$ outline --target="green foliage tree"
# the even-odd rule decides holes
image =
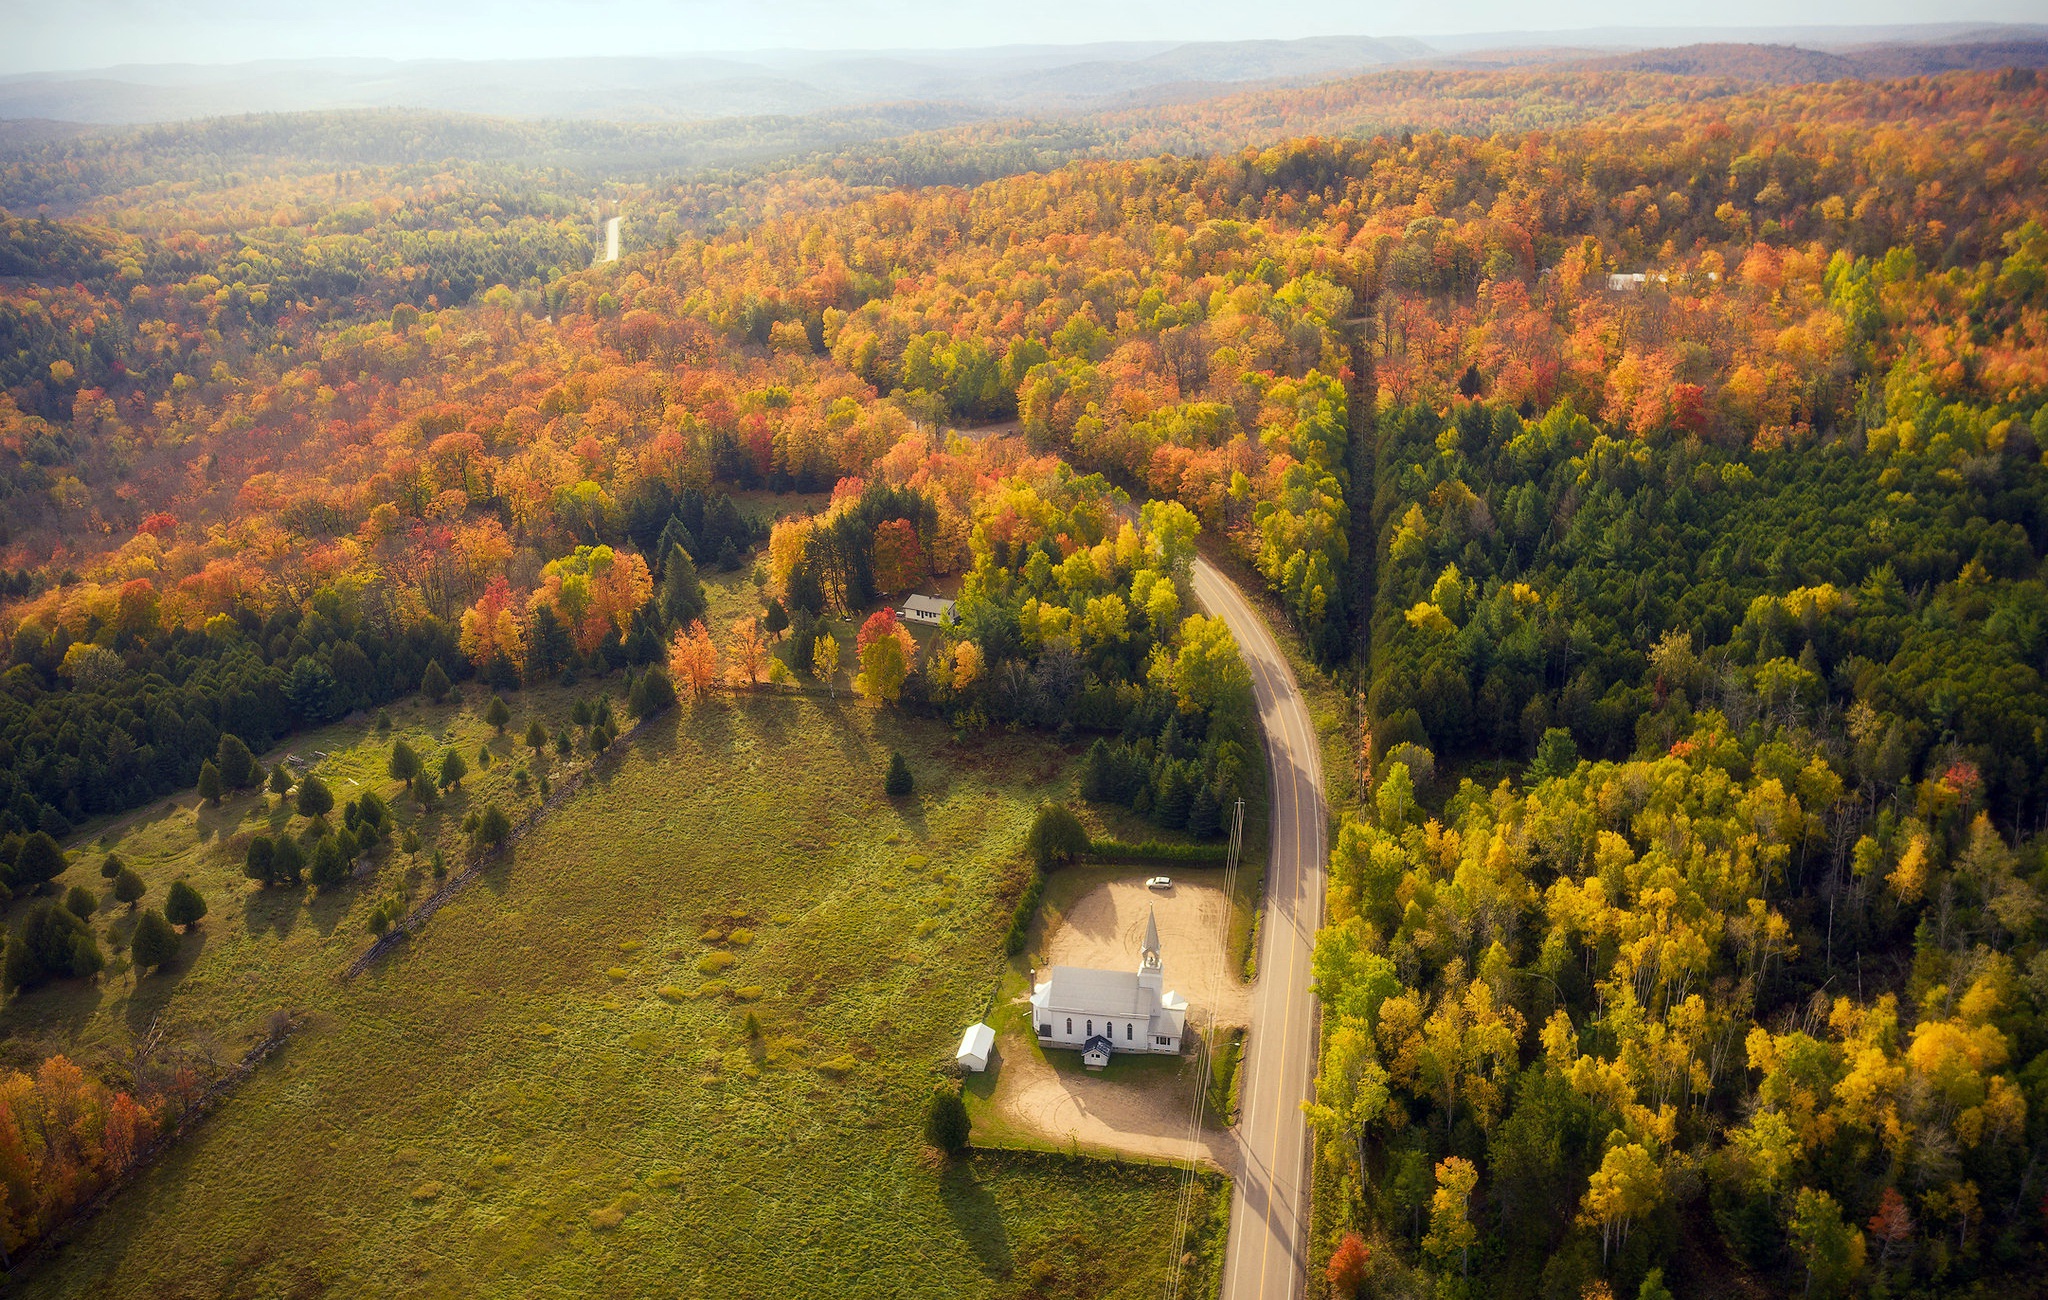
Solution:
[[[634,718],[643,719],[653,717],[675,706],[677,697],[673,683],[664,669],[657,665],[649,668],[636,679],[628,698],[628,711]],[[541,744],[545,743],[544,731],[541,735]]]
[[[300,883],[306,866],[305,854],[299,841],[288,835],[279,837],[275,842],[272,880],[277,883],[295,886]]]
[[[105,963],[92,928],[68,909],[45,900],[32,905],[18,930],[6,946],[5,981],[10,989],[28,989],[58,978],[90,978],[101,970]]]
[[[387,774],[393,779],[402,783],[409,783],[420,773],[422,765],[418,753],[402,738],[394,741],[387,763]]]
[[[925,1135],[928,1143],[950,1157],[959,1155],[968,1148],[971,1138],[971,1123],[964,1103],[957,1088],[943,1084],[935,1090],[930,1101],[925,1122]]]
[[[1553,727],[1545,730],[1538,747],[1536,756],[1529,769],[1527,778],[1530,784],[1570,774],[1579,761],[1578,746],[1569,730]]]
[[[154,908],[143,912],[137,923],[130,941],[130,951],[134,964],[139,971],[157,970],[176,958],[180,950],[179,936],[169,920]]]
[[[486,706],[484,713],[484,719],[498,734],[502,734],[511,720],[511,710],[501,695],[494,694]]]
[[[91,890],[81,885],[74,885],[65,895],[64,906],[82,920],[89,920],[97,910],[99,899]]]
[[[292,777],[284,764],[280,761],[270,772],[267,784],[270,792],[281,797],[289,794],[293,784]]]
[[[245,854],[245,877],[266,886],[274,882],[275,875],[275,844],[269,837],[259,835],[251,839]]]
[[[1040,870],[1047,871],[1069,864],[1088,852],[1090,841],[1085,828],[1071,810],[1059,804],[1044,804],[1039,808],[1027,833],[1025,848]]]
[[[488,849],[503,843],[510,836],[511,824],[508,814],[495,803],[487,805],[479,814],[473,840],[479,847]]]
[[[914,786],[913,777],[905,759],[900,752],[892,752],[885,777],[884,785],[885,793],[892,797],[903,797],[912,793]]]
[[[1788,1231],[1798,1257],[1807,1264],[1806,1295],[1816,1300],[1826,1300],[1846,1293],[1865,1267],[1866,1244],[1862,1232],[1844,1221],[1839,1205],[1828,1192],[1802,1187],[1793,1195]]]
[[[433,704],[443,704],[448,698],[453,685],[438,660],[430,660],[423,673],[419,691]]]
[[[310,865],[309,878],[316,891],[326,893],[338,888],[348,880],[350,872],[348,855],[336,835],[321,837],[315,847]]]
[[[335,807],[331,789],[317,776],[310,773],[297,784],[296,809],[300,815],[314,819],[324,818]]]
[[[444,790],[457,788],[468,772],[468,766],[457,750],[450,748],[444,752],[439,768],[438,784]]]
[[[543,722],[537,717],[530,722],[525,734],[525,744],[533,750],[537,761],[542,756],[549,739],[547,730]],[[671,697],[673,692],[671,687]]]
[[[164,917],[181,930],[187,930],[207,914],[207,905],[202,895],[183,878],[173,882],[167,893],[164,908]]]
[[[703,616],[707,603],[695,565],[687,550],[676,544],[667,553],[663,570],[660,597],[663,615],[673,626],[686,627]]]
[[[116,853],[108,853],[102,863],[99,872],[102,878],[110,881],[120,874],[126,864]]]
[[[130,869],[124,867],[116,877],[113,884],[113,893],[117,901],[128,904],[132,911],[134,906],[147,892],[147,885],[141,876]]]
[[[6,883],[17,892],[33,892],[62,874],[68,868],[68,857],[54,837],[39,829],[28,835],[22,844]]]
[[[238,790],[253,785],[260,772],[249,748],[238,736],[224,732],[218,742],[214,763],[221,778],[229,788]]]
[[[211,760],[202,763],[197,785],[197,791],[201,798],[211,806],[218,806],[224,790],[224,782],[221,774]]]

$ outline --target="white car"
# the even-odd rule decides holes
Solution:
[[[1165,876],[1155,876],[1150,878],[1145,882],[1148,889],[1155,890],[1169,890],[1172,886],[1172,878]]]

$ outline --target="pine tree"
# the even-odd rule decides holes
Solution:
[[[275,845],[269,837],[257,836],[251,840],[245,855],[245,876],[266,887],[273,882],[275,867]]]
[[[181,879],[172,883],[166,897],[164,912],[166,919],[182,930],[187,930],[207,914],[207,905],[202,895],[185,880]]]
[[[884,783],[885,793],[892,797],[908,796],[913,790],[913,778],[907,763],[900,752],[892,752]]]
[[[679,545],[668,551],[662,578],[661,603],[663,616],[673,625],[685,626],[703,616],[707,603],[695,565],[689,553]]]
[[[417,753],[403,738],[394,741],[387,765],[387,773],[392,779],[408,784],[421,771],[421,763]]]
[[[215,763],[221,778],[230,789],[241,789],[253,784],[258,770],[251,752],[246,744],[238,737],[224,732],[218,741]]]
[[[221,773],[211,760],[202,763],[197,786],[198,794],[211,806],[218,806],[222,796],[224,785]]]
[[[268,787],[271,793],[282,797],[290,793],[293,783],[291,776],[284,763],[280,762],[271,770],[268,781]]]
[[[321,779],[310,773],[299,783],[296,804],[298,813],[309,818],[322,818],[334,808],[333,794]]]
[[[443,790],[456,788],[469,771],[467,765],[458,751],[451,748],[444,752],[439,769],[438,783]]]
[[[949,1156],[957,1156],[969,1147],[971,1136],[971,1122],[959,1092],[954,1087],[942,1085],[933,1094],[926,1119],[925,1135],[928,1142]]]
[[[82,920],[89,920],[97,909],[99,899],[91,890],[83,886],[75,885],[67,892],[64,903],[64,907]]]
[[[299,885],[305,866],[305,856],[299,841],[289,836],[282,836],[275,843],[272,871],[272,881],[290,885]]]
[[[525,735],[525,742],[534,752],[537,759],[541,756],[548,742],[548,732],[543,722],[537,717],[530,722]]]
[[[153,908],[143,913],[136,926],[130,941],[130,953],[136,969],[143,971],[160,968],[175,958],[180,950],[179,937],[166,917]]]
[[[422,694],[431,702],[439,704],[446,700],[452,687],[450,680],[438,660],[430,660],[423,674],[420,689]]]
[[[493,727],[495,732],[502,735],[511,718],[511,711],[501,695],[494,694],[487,705],[483,715],[486,722]]]
[[[311,882],[316,890],[324,893],[338,887],[347,880],[349,872],[347,857],[336,835],[321,838],[315,849],[309,873]]]

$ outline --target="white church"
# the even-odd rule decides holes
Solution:
[[[1037,984],[1030,1000],[1040,1046],[1081,1050],[1085,1066],[1095,1070],[1106,1066],[1113,1052],[1179,1053],[1189,1006],[1186,998],[1165,989],[1156,917],[1149,913],[1139,969],[1134,973],[1054,965],[1047,981]]]

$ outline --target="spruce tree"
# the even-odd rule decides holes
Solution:
[[[912,793],[914,786],[913,778],[905,760],[900,752],[892,752],[884,783],[885,793],[892,797],[902,797]]]
[[[173,882],[166,896],[164,911],[165,918],[182,930],[188,929],[207,914],[207,905],[202,895],[185,880],[181,879]]]
[[[133,870],[124,867],[115,879],[113,887],[114,896],[118,901],[128,904],[132,910],[134,906],[147,892],[146,882]]]
[[[402,738],[394,741],[387,765],[387,773],[392,779],[408,784],[421,770],[421,762],[416,751]]]
[[[273,882],[275,865],[275,845],[269,837],[258,836],[251,840],[245,855],[245,876],[266,887]]]
[[[209,760],[202,763],[197,785],[197,793],[211,806],[219,806],[224,787],[223,777],[214,763]]]
[[[309,774],[299,783],[296,805],[298,813],[311,819],[323,817],[334,808],[333,795],[327,786],[317,776]]]
[[[442,703],[447,699],[452,685],[445,671],[437,660],[430,660],[423,674],[420,689],[422,694],[430,701],[436,704]]]
[[[483,716],[485,721],[494,728],[495,733],[502,734],[511,719],[511,711],[501,695],[494,694],[487,705]]]
[[[175,958],[180,948],[179,937],[166,917],[153,908],[143,913],[136,926],[130,941],[130,953],[136,968],[141,971],[159,968]]]
[[[258,770],[253,756],[247,745],[235,735],[223,732],[219,740],[214,763],[223,781],[231,789],[242,789],[252,784]]]

